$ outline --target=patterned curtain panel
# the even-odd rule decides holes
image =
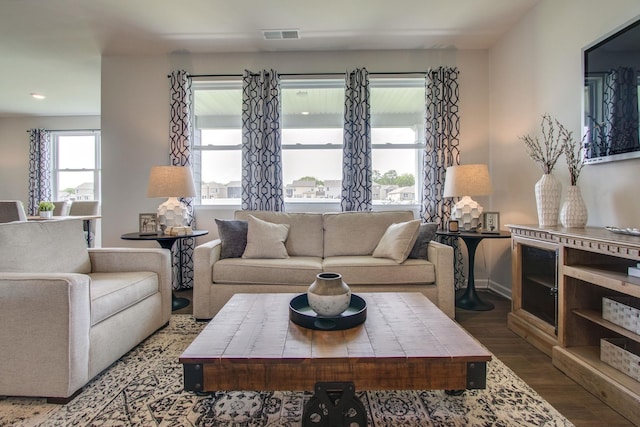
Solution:
[[[193,99],[192,94],[191,80],[188,73],[182,70],[171,72],[170,79],[170,162],[171,166],[192,166],[192,130],[191,123]],[[191,238],[179,239],[173,254],[173,289],[187,289],[193,287],[194,270],[193,265],[193,255],[195,247],[195,239]],[[193,200],[189,198],[181,198],[181,201],[188,207],[188,224],[195,229],[195,220],[193,210]],[[180,262],[182,258],[182,281],[180,281],[180,274],[178,270]]]
[[[369,79],[367,70],[363,68],[354,70],[346,75],[343,149],[343,163],[341,205],[342,211],[370,211],[372,207],[372,162]]]
[[[253,210],[284,211],[284,200],[282,167],[281,122],[281,100],[280,77],[274,70],[264,70],[256,74],[245,69],[243,76],[242,146],[242,210]]]
[[[608,155],[628,152],[637,149],[640,145],[638,133],[638,81],[637,72],[631,67],[621,67],[607,73],[604,80],[604,110],[603,114],[605,131],[607,138]]]
[[[38,214],[38,205],[40,201],[49,200],[53,200],[52,195],[51,168],[51,154],[50,133],[44,129],[29,129],[30,144],[29,165],[29,181],[28,212],[29,216]]]
[[[426,75],[426,106],[425,129],[425,148],[423,170],[423,186],[421,190],[421,198],[422,202],[420,214],[424,222],[438,222],[443,229],[450,216],[453,201],[442,197],[444,186],[446,167],[460,164],[459,139],[460,121],[458,104],[459,100],[459,89],[458,80],[459,72],[457,68],[440,67],[434,70],[429,70]],[[454,247],[456,289],[465,286],[462,254],[457,238],[441,238],[444,242]]]

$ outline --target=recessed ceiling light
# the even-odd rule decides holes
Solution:
[[[38,93],[31,93],[31,96],[35,99],[42,100],[46,98],[46,96],[42,94]]]
[[[302,111],[301,114],[304,115],[308,115],[311,114],[307,111]]]

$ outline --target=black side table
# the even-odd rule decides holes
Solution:
[[[507,231],[501,231],[498,233],[462,232],[451,232],[444,230],[438,230],[436,234],[442,236],[451,237],[449,238],[457,237],[463,240],[467,247],[469,264],[468,281],[467,286],[465,290],[460,290],[455,302],[456,307],[474,311],[486,311],[491,310],[495,307],[492,303],[481,300],[475,288],[474,269],[475,256],[476,248],[483,239],[489,239],[510,238],[511,234]]]
[[[182,240],[186,238],[194,238],[208,234],[208,230],[193,230],[192,234],[175,236],[159,234],[148,234],[136,232],[123,234],[120,239],[126,240],[155,241],[163,248],[171,251],[176,241],[178,241],[178,250],[181,251],[182,247]],[[176,311],[189,305],[189,299],[177,297],[173,291],[172,293],[172,311]],[[181,285],[183,280],[182,273],[182,266],[183,268],[182,256],[178,256],[178,281]],[[173,252],[172,254],[172,264],[173,262]]]

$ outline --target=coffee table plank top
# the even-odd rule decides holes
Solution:
[[[342,331],[323,331],[306,329],[289,321],[289,302],[297,294],[236,294],[185,351],[180,358],[181,363],[210,363],[215,360],[230,363],[235,360],[247,363],[261,363],[290,361],[294,363],[309,360],[328,359],[337,360],[372,359],[435,359],[466,361],[489,361],[492,355],[472,337],[420,293],[358,293],[367,303],[367,320],[361,325]]]

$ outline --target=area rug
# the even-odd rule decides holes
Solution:
[[[0,426],[222,426],[226,427],[301,426],[303,406],[311,397],[311,392],[281,391],[224,391],[200,396],[182,389],[182,367],[177,358],[206,324],[194,321],[190,315],[173,315],[169,326],[161,330],[123,357],[86,386],[80,395],[67,405],[53,405],[40,398],[0,397]],[[369,426],[377,427],[388,426],[420,427],[427,426],[493,426],[572,426],[567,420],[499,360],[494,357],[487,367],[487,388],[483,390],[470,390],[459,396],[452,396],[440,391],[358,391],[357,395],[366,409]]]

